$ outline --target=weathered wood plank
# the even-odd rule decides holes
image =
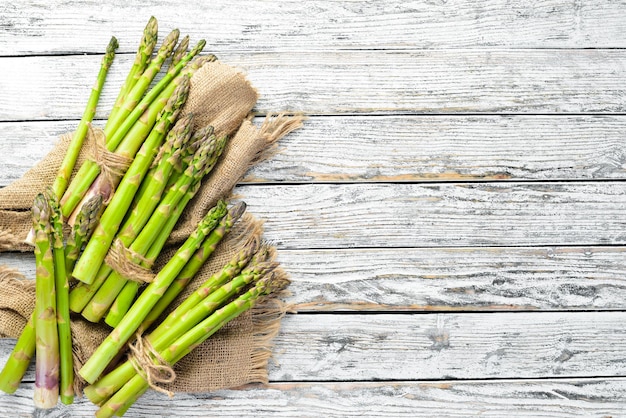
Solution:
[[[338,314],[316,315],[290,315],[284,319],[275,346],[275,363],[270,364],[270,376],[273,381],[340,381],[386,379],[398,380],[508,378],[622,376],[626,371],[626,330],[623,326],[626,316],[626,312],[586,312],[582,313],[509,313],[402,315],[385,314],[375,315],[342,315]]]
[[[344,311],[423,311],[540,310],[625,309],[626,291],[624,249],[619,247],[555,248],[499,248],[325,250],[311,251],[279,251],[279,260],[290,275],[292,282],[290,286],[291,296],[288,300],[298,312]]]
[[[512,180],[626,179],[623,137],[626,130],[626,116],[563,116],[558,118],[541,116],[424,116],[367,116],[311,117],[302,129],[281,140],[277,155],[251,169],[244,182],[368,182]],[[75,128],[77,121],[56,121],[52,122],[8,122],[0,124],[0,187],[18,178],[45,155],[60,134]],[[257,118],[255,123],[260,124],[263,118]]]
[[[287,110],[319,114],[354,113],[544,113],[625,112],[626,99],[621,90],[622,82],[626,75],[626,50],[431,50],[414,52],[369,51],[250,53],[243,54],[225,53],[221,55],[223,61],[246,70],[252,83],[258,88],[262,96],[256,109],[259,113]],[[0,121],[62,119],[75,119],[81,115],[98,68],[101,56],[60,56],[52,57],[0,58]],[[104,117],[110,108],[132,59],[131,55],[125,55],[112,67],[109,82],[104,88],[98,117]]]
[[[256,185],[243,185],[235,188],[235,193],[248,204],[249,212],[265,221],[266,238],[282,249],[321,249],[355,247],[367,248],[378,247],[382,248],[519,246],[626,245],[626,223],[623,214],[626,209],[626,195],[622,182],[512,183],[429,184],[366,184]]]
[[[417,184],[281,185],[250,185],[237,187],[235,191],[249,206],[250,212],[266,221],[266,237],[281,248],[300,249],[360,247],[522,246],[543,245],[620,245],[626,242],[626,223],[622,216],[626,207],[626,194],[622,183],[616,182],[587,183],[583,182],[562,183],[507,183],[441,184],[421,185]]]
[[[326,383],[274,383],[265,387],[249,386],[236,390],[222,390],[207,394],[178,394],[172,399],[155,392],[148,392],[127,412],[126,417],[160,417],[165,410],[169,416],[200,417],[258,417],[261,410],[265,416],[280,417],[335,417],[339,418],[371,416],[382,417],[465,417],[469,416],[500,417],[507,415],[553,418],[622,416],[626,411],[625,401],[626,383],[625,379],[560,379],[535,381],[462,382]],[[33,384],[23,384],[13,396],[0,396],[0,414],[8,416],[29,416],[36,413],[32,405]],[[80,399],[70,406],[60,406],[44,415],[37,411],[37,416],[58,416],[91,417],[97,408],[84,399]]]
[[[286,299],[297,312],[360,311],[492,311],[626,309],[625,247],[574,247],[500,248],[450,248],[438,249],[426,248],[395,250],[376,249],[302,250],[281,250],[278,258],[292,282],[289,288],[291,295]],[[28,278],[34,278],[34,259],[32,254],[16,253],[2,253],[0,257],[0,265],[7,265],[18,269]]]
[[[0,5],[0,50],[6,55],[49,53],[101,52],[112,34],[120,38],[122,51],[134,52],[148,16],[154,15],[159,19],[162,33],[177,26],[194,39],[204,37],[217,48],[225,50],[300,50],[304,45],[308,49],[494,47],[524,48],[547,47],[626,47],[626,29],[622,17],[626,11],[624,3],[605,0],[600,1],[546,0],[526,4],[495,0],[476,2],[466,0],[454,2],[453,7],[446,1],[419,1],[410,3],[399,1],[334,1],[318,0],[303,2],[295,0],[273,2],[228,0],[207,4],[200,0],[188,0],[183,7],[171,2],[154,2],[147,4],[138,0],[101,2],[56,0],[47,2],[24,1]]]
[[[273,382],[401,380],[458,379],[580,377],[620,377],[626,373],[626,330],[623,325],[626,318],[626,312],[583,312],[499,313],[378,314],[305,314],[289,315],[284,318],[272,352],[276,362],[269,363],[269,378]],[[0,339],[0,364],[4,364],[14,344],[14,339]],[[33,367],[28,371],[28,379],[34,379]]]

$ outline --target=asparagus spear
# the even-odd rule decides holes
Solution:
[[[141,182],[153,161],[156,151],[162,142],[170,126],[175,120],[188,95],[189,87],[189,81],[182,83],[173,95],[159,116],[159,120],[142,146],[118,187],[85,249],[73,272],[73,276],[79,280],[88,284],[93,281],[127,211]]]
[[[59,343],[57,329],[54,262],[50,240],[51,227],[50,222],[51,212],[48,202],[42,193],[36,196],[32,212],[35,235],[36,281],[35,327],[36,337],[36,372],[34,398],[35,407],[47,409],[53,407],[57,404],[59,393]]]
[[[93,119],[106,76],[115,56],[115,51],[119,46],[116,38],[112,37],[107,47],[96,82],[92,89],[89,99],[81,120],[74,134],[64,158],[58,171],[57,176],[52,186],[55,195],[60,198],[66,190],[69,181],[81,148],[87,133],[88,125]]]
[[[99,219],[99,214],[102,207],[102,195],[96,195],[91,199],[82,207],[66,246],[66,256],[67,266],[66,271],[71,272],[74,268],[75,264],[82,246],[90,237]],[[72,312],[80,313],[95,292],[89,293],[89,286],[81,282],[69,293],[69,307]],[[111,270],[105,264],[99,271],[94,283],[100,279],[103,281]],[[109,269],[104,272],[105,277],[102,277],[102,268]]]
[[[152,310],[142,325],[142,329],[148,329],[151,325],[183,290],[214,251],[224,235],[228,233],[232,226],[245,210],[245,204],[241,202],[231,208],[226,216],[220,220],[219,226],[211,232],[200,248],[184,268]],[[250,242],[229,261],[220,272],[213,275],[202,286],[207,294],[239,273],[246,265],[259,248],[259,240],[255,239]]]
[[[124,83],[121,88],[113,108],[105,126],[106,132],[112,129],[110,122],[115,119],[115,116],[122,104],[126,95],[132,88],[139,77],[144,71],[149,62],[157,42],[158,28],[158,23],[155,17],[152,16],[144,29],[143,35],[139,45],[135,60]]]
[[[158,352],[168,364],[174,364],[180,360],[230,321],[253,307],[261,297],[284,287],[287,282],[283,280],[273,280],[273,278],[266,278],[261,280],[251,289],[230,303],[215,312],[179,338],[166,349]],[[99,418],[119,415],[127,410],[137,398],[149,388],[147,381],[140,375],[135,374],[133,378],[129,381],[108,400],[95,414]]]
[[[31,360],[35,353],[35,325],[34,327],[35,316],[34,311],[21,333],[11,354],[0,374],[0,390],[10,394],[14,393],[19,385],[29,365]]]
[[[89,239],[98,221],[100,210],[102,207],[102,197],[99,194],[91,199],[82,207],[71,232],[67,240],[65,249],[66,267],[66,271],[71,273],[84,243]]]
[[[144,256],[158,236],[162,227],[171,216],[178,203],[186,193],[195,183],[199,183],[207,168],[216,159],[215,154],[219,155],[223,149],[223,143],[213,136],[197,151],[192,163],[185,171],[184,175],[180,177],[176,184],[170,188],[144,227],[128,249],[135,253]],[[113,272],[96,293],[91,301],[82,312],[83,317],[93,322],[99,321],[109,308],[126,283],[126,279],[119,273]]]
[[[80,370],[79,374],[89,383],[94,383],[112,360],[141,324],[149,312],[199,247],[200,247],[206,236],[210,232],[213,221],[212,216],[205,216],[196,229],[163,268],[159,272],[152,283],[147,286],[120,323],[106,338]]]
[[[74,377],[71,330],[70,331],[69,294],[69,286],[66,268],[65,250],[63,240],[63,225],[60,214],[60,210],[57,198],[51,189],[47,196],[51,212],[50,217],[52,236],[55,281],[56,303],[56,322],[58,333],[59,362],[60,366],[59,372],[60,378],[60,393],[61,401],[65,404],[69,404],[73,403],[74,395],[73,387]]]

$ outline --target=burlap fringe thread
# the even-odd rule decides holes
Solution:
[[[283,113],[269,113],[260,128],[260,134],[265,140],[267,145],[251,162],[250,167],[254,166],[259,162],[270,158],[278,152],[277,145],[278,140],[295,130],[302,127],[306,117],[301,114],[290,115]]]
[[[18,245],[22,244],[22,241],[20,240],[14,235],[7,231],[0,231],[0,252],[5,251],[9,251],[13,249]]]

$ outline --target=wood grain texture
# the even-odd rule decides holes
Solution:
[[[384,314],[376,315],[304,314],[288,316],[283,320],[274,350],[276,362],[270,365],[271,381],[340,381],[389,379],[397,380],[513,378],[622,376],[626,371],[626,329],[622,326],[626,317],[625,312],[561,313],[495,313],[404,315]]]
[[[102,52],[110,35],[116,35],[121,41],[121,52],[135,52],[141,31],[151,13],[159,19],[162,37],[166,31],[177,27],[195,39],[206,38],[211,46],[225,50],[299,50],[305,47],[309,50],[325,49],[491,47],[523,48],[568,47],[626,47],[626,29],[622,17],[626,11],[624,3],[607,0],[545,0],[524,3],[495,0],[476,2],[467,0],[403,2],[396,0],[382,2],[330,0],[266,2],[232,0],[209,3],[198,0],[187,0],[184,5],[172,0],[151,3],[149,8],[140,0],[101,2],[56,0],[45,2],[27,1],[3,4],[0,8],[0,49],[5,55],[56,53]]]
[[[276,111],[298,111],[315,114],[375,113],[440,113],[445,114],[480,113],[599,113],[622,112],[626,111],[626,99],[620,90],[626,74],[626,50],[427,50],[414,52],[380,51],[233,53],[219,54],[222,60],[246,71],[252,83],[262,94],[256,108],[261,113]],[[70,56],[3,58],[0,62],[0,121],[67,119],[77,119],[81,114],[99,66],[100,56]],[[132,60],[131,55],[124,55],[113,65],[102,94],[98,117],[107,115]]]
[[[366,416],[386,418],[443,417],[460,417],[475,416],[498,418],[507,415],[519,417],[568,418],[573,417],[618,417],[626,413],[625,396],[626,382],[623,378],[610,379],[567,379],[532,381],[463,382],[447,381],[440,382],[346,383],[273,383],[265,387],[249,386],[236,390],[222,390],[207,394],[178,394],[172,399],[155,392],[148,392],[129,410],[125,417],[132,418],[175,416],[194,417],[258,417],[261,410],[264,416],[279,417],[345,418]],[[31,392],[34,384],[23,384],[13,397],[0,396],[0,413],[4,416],[73,417],[92,417],[96,408],[84,399],[79,399],[71,406],[59,406],[46,414],[32,408]]]
[[[568,182],[564,183],[507,183],[421,184],[277,185],[268,186],[250,185],[237,187],[235,191],[248,205],[249,211],[265,221],[266,237],[280,248],[307,249],[357,247],[396,247],[505,246],[561,245],[620,245],[626,242],[626,224],[622,216],[626,207],[626,196],[622,182]]]
[[[279,151],[271,158],[252,168],[243,181],[247,183],[296,182],[300,183],[323,182],[343,183],[366,182],[478,181],[524,180],[626,179],[626,156],[623,145],[623,137],[626,130],[626,117],[619,116],[442,116],[354,116],[310,117],[303,128],[291,134],[279,142]],[[59,135],[75,128],[77,121],[55,121],[51,122],[0,122],[0,187],[20,177],[49,151]],[[259,126],[264,118],[257,117],[254,122]]]
[[[366,249],[361,250],[296,250],[279,252],[279,260],[292,279],[290,290],[292,294],[288,300],[298,312],[343,311],[469,311],[498,310],[514,311],[535,310],[624,309],[626,303],[625,250],[621,247],[571,247],[499,248],[404,249],[400,250]]]
[[[286,300],[297,312],[319,312],[404,311],[417,312],[440,311],[499,311],[560,310],[624,310],[626,305],[626,283],[624,279],[626,247],[565,247],[501,248],[424,248],[397,250],[393,249],[281,250],[278,259],[291,278],[290,295]],[[0,257],[0,264],[16,268],[32,280],[35,274],[34,256],[28,253],[2,253]]]

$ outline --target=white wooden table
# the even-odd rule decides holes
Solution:
[[[244,68],[262,95],[255,111],[298,110],[310,116],[305,128],[280,142],[282,153],[251,170],[238,189],[256,216],[266,219],[266,237],[279,246],[280,260],[292,276],[291,299],[299,313],[287,315],[275,347],[269,385],[197,395],[177,395],[172,401],[157,393],[146,394],[128,413],[128,417],[151,416],[404,417],[464,416],[626,417],[626,47],[626,2],[607,0],[548,0],[521,2],[500,0],[332,1],[173,1],[0,1],[0,186],[15,180],[50,149],[58,135],[76,126],[110,35],[116,35],[122,44],[105,88],[98,118],[101,124],[130,65],[142,28],[150,15],[156,15],[163,31],[177,27],[193,39],[207,38],[209,47],[222,61]],[[0,416],[91,416],[96,409],[86,400],[45,413],[33,411],[31,374],[16,396],[0,396]],[[33,273],[31,255],[0,254],[0,261]],[[5,361],[14,341],[0,343],[0,361]]]

